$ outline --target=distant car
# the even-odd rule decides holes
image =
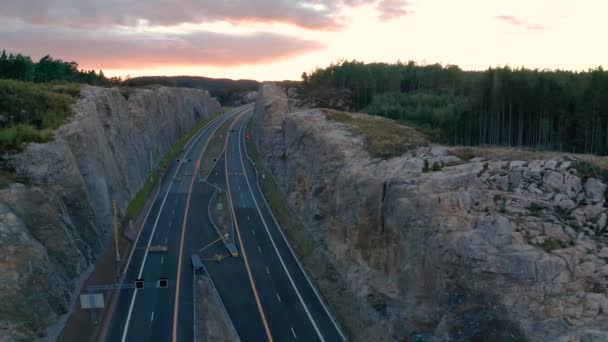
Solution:
[[[197,254],[194,254],[191,256],[191,260],[193,269],[195,272],[204,268],[202,262]]]

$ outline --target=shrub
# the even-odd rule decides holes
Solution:
[[[44,142],[52,137],[52,131],[61,125],[68,116],[72,114],[71,106],[80,91],[80,85],[67,83],[55,84],[40,84],[11,80],[0,80],[0,152],[20,150],[23,143],[32,142]]]

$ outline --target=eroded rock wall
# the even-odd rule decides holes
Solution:
[[[315,238],[318,248],[323,248],[358,298],[368,309],[368,314],[383,333],[377,340],[466,341],[471,340],[608,341],[608,265],[606,184],[580,170],[578,159],[565,155],[548,160],[484,160],[478,157],[466,162],[455,156],[450,147],[433,146],[416,148],[399,157],[387,160],[371,159],[365,149],[365,137],[353,135],[346,125],[329,121],[321,110],[299,110],[292,107],[283,90],[271,84],[264,84],[261,89],[254,117],[257,143],[261,156],[293,207]]]
[[[0,193],[0,303],[0,335],[8,340],[19,339],[30,340],[43,334],[45,328],[58,320],[67,310],[79,277],[90,268],[109,240],[112,224],[112,199],[116,200],[118,209],[122,218],[130,201],[141,188],[148,177],[151,163],[156,165],[173,144],[199,122],[217,113],[220,109],[219,103],[205,91],[192,89],[159,87],[155,88],[122,90],[85,86],[73,108],[74,116],[57,130],[52,141],[44,144],[30,143],[21,154],[2,156],[4,166],[13,169],[26,185],[14,184]]]

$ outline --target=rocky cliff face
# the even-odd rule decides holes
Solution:
[[[219,112],[220,104],[205,91],[180,88],[160,88],[125,90],[90,87],[83,87],[79,100],[73,106],[74,116],[55,132],[53,141],[42,144],[30,143],[21,154],[2,156],[3,165],[15,171],[25,184],[14,184],[0,192],[0,305],[0,339],[32,339],[67,311],[77,279],[90,268],[96,257],[107,244],[112,225],[112,200],[116,199],[121,217],[132,199],[147,179],[151,163],[156,165],[173,144],[197,123]]]
[[[550,159],[460,159],[454,149],[439,146],[417,147],[399,157],[385,160],[371,158],[366,150],[366,137],[353,134],[347,125],[330,121],[321,110],[297,110],[281,89],[267,83],[261,90],[254,119],[258,150],[292,207],[315,237],[318,248],[324,249],[360,302],[368,308],[367,314],[381,333],[377,340],[448,341],[489,340],[576,341],[608,341],[608,241],[606,185],[586,172],[581,161],[566,155],[556,155]],[[362,326],[354,335],[362,335],[372,327]]]

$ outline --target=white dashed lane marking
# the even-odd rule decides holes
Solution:
[[[293,328],[294,327],[291,327],[291,331],[295,339],[297,339],[297,337]]]

